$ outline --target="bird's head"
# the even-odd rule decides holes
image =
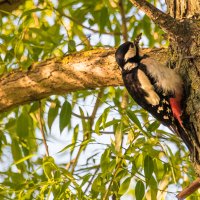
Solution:
[[[127,70],[125,69],[132,64],[132,65],[136,63],[137,63],[136,54],[136,47],[134,43],[130,42],[126,42],[124,43],[118,47],[118,48],[115,54],[116,61],[121,69],[123,70]]]

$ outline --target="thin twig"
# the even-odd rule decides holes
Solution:
[[[96,114],[101,102],[100,100],[104,92],[104,89],[100,89],[100,90],[97,97],[93,110],[93,111],[89,119],[90,123],[91,130],[90,130],[92,133],[92,128]],[[71,173],[73,174],[79,158],[82,151],[84,147],[83,145],[80,145],[78,152],[74,160],[72,167]],[[84,136],[83,141],[88,140],[86,139],[90,139],[89,138],[88,134]]]
[[[102,200],[107,200],[108,198],[110,189],[114,180],[116,175],[117,175],[118,170],[121,166],[121,161],[120,159],[119,163],[118,163],[116,168],[113,174],[113,176],[111,180],[107,190],[106,189],[105,195],[104,195]]]
[[[75,158],[74,160],[73,158],[73,166],[72,164],[71,174],[73,174],[76,166],[81,153],[84,147],[82,144],[81,144],[79,148],[78,152]],[[84,140],[83,141],[84,143]]]
[[[84,192],[85,195],[86,193],[91,185],[92,185],[93,181],[96,176],[96,175],[98,172],[100,168],[100,166],[98,166],[94,172],[92,177],[88,182],[88,184]]]
[[[80,21],[70,16],[65,14],[64,12],[60,13],[60,11],[57,11],[54,7],[54,11],[55,10],[61,14],[63,16],[67,18],[77,24],[77,25],[82,27],[95,33],[100,33],[100,31],[98,30],[93,29],[84,25],[81,23],[80,22]],[[105,32],[101,32],[101,34],[114,35],[121,35],[121,33],[117,32],[107,32],[103,31]]]
[[[101,103],[101,99],[104,93],[104,89],[102,89],[104,88],[100,89],[99,93],[98,93],[96,101],[94,106],[93,111],[90,117],[90,122],[91,128],[92,130],[92,125],[94,124],[94,120],[98,109]]]
[[[73,112],[72,111],[72,115],[78,118],[85,119],[90,119],[90,116],[82,116],[77,114]]]
[[[125,13],[124,9],[123,0],[119,0],[118,4],[120,12],[120,13],[122,20],[122,30],[123,40],[126,42],[128,39],[128,35],[127,26]]]
[[[58,10],[50,4],[48,4],[55,13],[56,11],[56,14],[60,16],[60,18],[63,16],[72,21],[75,23],[76,23],[76,25],[80,26],[95,33],[100,33],[100,31],[98,30],[93,29],[82,24],[79,20],[72,17],[59,10]],[[114,35],[121,35],[121,33],[117,32],[107,32],[103,31],[105,32],[101,32],[101,34]],[[65,26],[63,23],[64,22],[61,22],[64,26],[65,29],[67,30]]]
[[[46,155],[49,156],[49,152],[47,142],[46,141],[44,128],[42,120],[43,120],[42,115],[42,110],[41,101],[39,101],[39,112],[38,116],[39,120],[38,119],[39,122],[40,132],[41,130],[43,142],[45,147]]]
[[[200,177],[198,178],[187,187],[188,188],[182,189],[184,190],[180,192],[177,196],[178,199],[180,200],[184,199],[193,193],[198,189],[199,189],[200,185]]]

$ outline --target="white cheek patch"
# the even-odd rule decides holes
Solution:
[[[127,61],[129,59],[134,57],[135,55],[135,51],[134,47],[132,47],[130,46],[128,51],[127,52],[124,57],[125,61]]]
[[[137,65],[136,63],[127,63],[124,65],[124,69],[127,71],[129,71],[134,68],[138,66]]]
[[[138,79],[141,85],[141,87],[148,95],[148,96],[144,98],[146,99],[148,103],[154,106],[158,105],[160,101],[160,97],[158,95],[155,91],[154,88],[149,79],[142,70],[139,69],[138,72]]]

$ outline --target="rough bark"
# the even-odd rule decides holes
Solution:
[[[189,18],[194,17],[199,15],[200,7],[200,1],[198,0],[166,0],[167,5],[168,7],[168,11],[169,15],[176,19]]]
[[[172,57],[171,61],[176,64],[183,76],[185,81],[186,91],[186,98],[185,112],[183,118],[188,130],[190,130],[194,135],[191,139],[193,140],[194,148],[196,150],[195,155],[192,155],[196,171],[200,176],[200,112],[200,101],[199,103],[200,95],[200,33],[200,19],[198,15],[200,12],[200,1],[192,0],[188,0],[182,1],[178,0],[174,1],[169,0],[167,3],[169,14],[177,20],[181,22],[183,28],[179,32],[179,34],[172,37],[170,37],[170,50]]]
[[[94,89],[98,87],[114,86],[118,86],[123,84],[121,77],[121,73],[116,64],[114,56],[115,50],[114,48],[112,49],[99,49],[76,53],[71,55],[68,55],[62,58],[54,58],[38,63],[32,65],[28,71],[16,71],[3,75],[0,79],[0,113],[14,107],[20,105],[47,97],[54,94],[64,94],[73,91],[87,89]],[[151,50],[147,49],[142,52],[149,54],[152,57],[163,62],[167,60],[165,49],[161,49]]]

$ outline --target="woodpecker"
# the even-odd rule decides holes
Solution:
[[[184,128],[183,123],[181,118],[182,112],[183,88],[183,82],[179,74],[173,70],[146,55],[140,57],[139,48],[139,38],[133,42],[126,42],[119,46],[115,54],[116,61],[120,68],[122,72],[122,77],[126,88],[131,96],[135,101],[139,105],[147,111],[159,121],[181,137],[192,154],[194,148],[192,144],[191,137]]]

